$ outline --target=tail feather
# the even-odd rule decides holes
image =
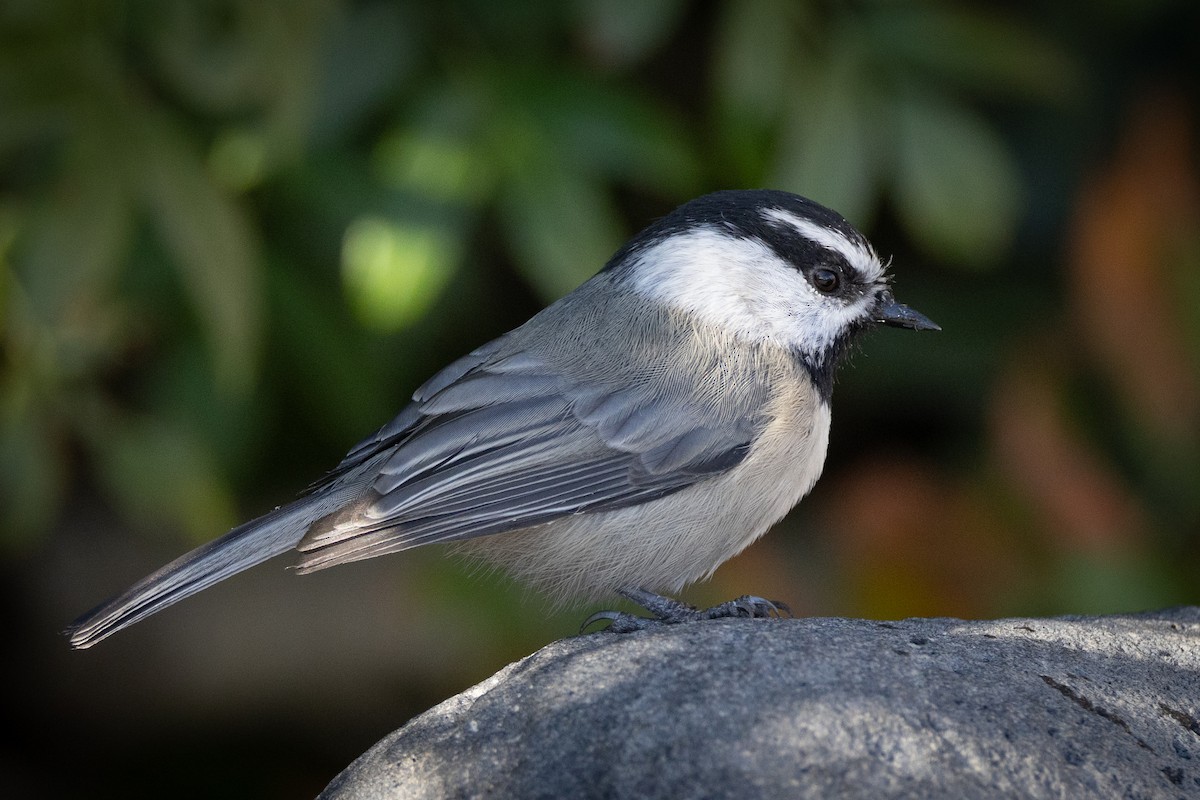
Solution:
[[[321,515],[325,506],[306,499],[278,509],[234,529],[225,535],[186,554],[143,579],[123,593],[80,617],[66,630],[71,647],[78,649],[88,648],[116,632],[224,579],[292,549],[303,536],[313,519]]]

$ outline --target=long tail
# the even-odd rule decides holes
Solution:
[[[79,649],[88,648],[112,634],[226,578],[285,552],[297,544],[312,521],[328,508],[323,503],[313,502],[314,498],[305,498],[237,527],[225,535],[186,554],[146,577],[123,593],[80,617],[66,630],[71,647]]]

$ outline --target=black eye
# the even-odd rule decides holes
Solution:
[[[811,274],[811,281],[814,287],[820,292],[824,294],[832,294],[836,292],[840,286],[841,280],[840,275],[834,270],[827,268],[816,268]]]

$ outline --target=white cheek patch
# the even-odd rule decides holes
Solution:
[[[771,341],[783,347],[809,353],[819,358],[847,327],[866,313],[865,308],[872,299],[869,295],[848,306],[817,292],[794,266],[780,258],[771,248],[754,238],[738,238],[714,228],[701,228],[669,237],[636,255],[638,262],[629,272],[633,290],[685,312],[746,341]]]
[[[782,209],[763,209],[762,214],[766,219],[791,226],[803,237],[839,255],[869,283],[875,283],[883,278],[884,268],[876,253],[865,242],[850,239],[835,229],[819,225]]]

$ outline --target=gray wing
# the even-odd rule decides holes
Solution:
[[[454,363],[418,391],[411,406],[392,423],[351,451],[339,471],[372,460],[378,472],[364,500],[315,524],[298,548],[306,554],[300,567],[303,572],[434,542],[458,540],[532,526],[571,514],[635,505],[677,491],[738,464],[745,456],[758,429],[765,394],[755,381],[715,377],[720,389],[695,390],[693,380],[671,380],[672,374],[685,378],[703,364],[678,363],[679,353],[666,349],[657,362],[634,358],[626,369],[599,374],[587,368],[587,353],[582,353],[576,368],[556,366],[529,350],[506,347],[503,338]]]

